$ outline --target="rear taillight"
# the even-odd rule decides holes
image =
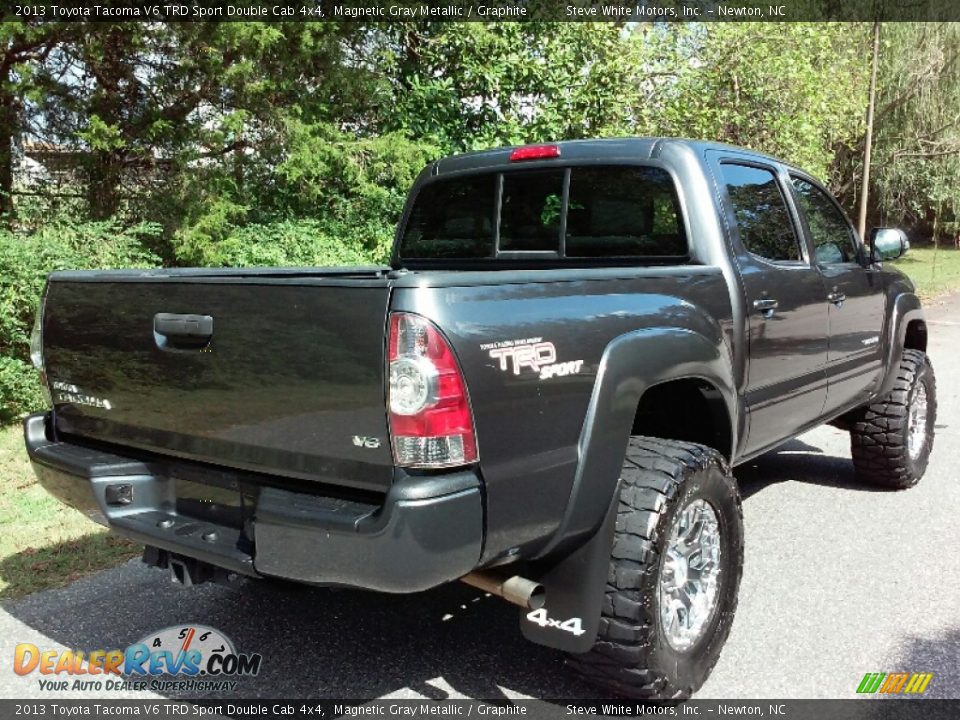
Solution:
[[[407,313],[395,313],[390,316],[388,355],[389,386],[388,404],[394,461],[400,467],[437,468],[468,464],[477,461],[477,448],[472,416],[465,386],[457,361],[445,339],[431,322],[420,316]]]
[[[42,344],[42,326],[44,307],[44,300],[42,300],[35,316],[35,322],[32,329],[30,337],[30,352],[31,362],[37,370],[44,371],[44,360]]]
[[[46,296],[46,287],[41,300],[36,315],[34,324],[30,336],[29,346],[31,362],[39,372],[40,379],[42,387],[43,396],[48,406],[52,405],[45,369],[45,360],[43,350],[43,319],[45,310]]]

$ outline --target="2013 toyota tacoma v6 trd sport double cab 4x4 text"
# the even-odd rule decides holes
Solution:
[[[39,481],[55,496],[147,547],[144,558],[186,584],[248,575],[396,593],[413,593],[460,579],[521,605],[520,628],[528,640],[567,651],[581,675],[626,696],[684,697],[699,689],[716,662],[734,617],[743,556],[742,510],[732,468],[825,421],[849,429],[857,476],[884,489],[908,488],[922,477],[931,451],[936,404],[924,316],[910,280],[884,263],[909,247],[901,230],[877,228],[864,246],[833,197],[810,174],[761,154],[707,142],[641,138],[583,141],[500,149],[441,159],[424,170],[409,195],[389,267],[56,272],[49,279],[35,332],[34,358],[50,390],[52,409],[25,419],[26,445]]]

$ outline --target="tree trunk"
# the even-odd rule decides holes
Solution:
[[[858,221],[858,231],[861,238],[865,237],[871,164],[872,139],[873,131],[879,51],[880,47],[880,21],[875,21],[873,27],[872,65],[866,126],[866,132],[860,205]]]
[[[936,213],[934,218],[933,229],[933,238],[934,246],[935,250],[939,248],[939,222],[942,210],[942,202],[938,202]]]
[[[9,69],[4,69],[3,74],[0,78],[0,223],[8,224],[13,220],[14,211],[12,199],[13,179],[13,147],[14,135],[17,125],[16,98],[9,90],[10,85]]]
[[[120,202],[121,158],[115,151],[93,151],[88,167],[87,199],[89,211],[92,219],[99,220],[107,219],[118,213]]]

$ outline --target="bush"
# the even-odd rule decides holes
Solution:
[[[327,225],[317,220],[305,219],[301,220],[286,220],[261,224],[250,224],[233,228],[225,239],[192,246],[187,258],[190,264],[202,266],[255,267],[270,266],[325,266],[366,265],[385,262],[388,244],[378,243],[379,250],[366,248],[355,236],[356,231]]]
[[[0,396],[4,400],[0,406],[0,425],[17,420],[25,414],[43,408],[46,401],[39,375],[30,362],[12,357],[0,356]]]
[[[183,186],[177,204],[183,211],[182,221],[171,238],[176,264],[201,266],[298,265],[329,265],[383,263],[388,258],[397,221],[401,215],[408,190],[424,166],[441,154],[438,148],[396,132],[377,137],[354,137],[324,123],[310,125],[292,121],[285,124],[281,145],[258,161],[244,156],[244,183],[237,182],[236,173],[215,166],[200,168]]]
[[[66,218],[55,218],[48,224],[34,231],[23,233],[0,229],[0,423],[9,422],[42,406],[42,391],[29,357],[29,336],[48,273],[55,270],[104,268],[151,267],[160,263],[156,256],[144,248],[144,243],[156,237],[160,231],[158,225],[146,224],[125,228],[115,221],[89,222],[76,222]]]

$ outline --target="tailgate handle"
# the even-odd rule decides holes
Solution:
[[[157,313],[154,317],[153,327],[156,344],[162,349],[168,348],[183,349],[198,349],[206,347],[209,343],[213,334],[213,317],[208,315]]]

